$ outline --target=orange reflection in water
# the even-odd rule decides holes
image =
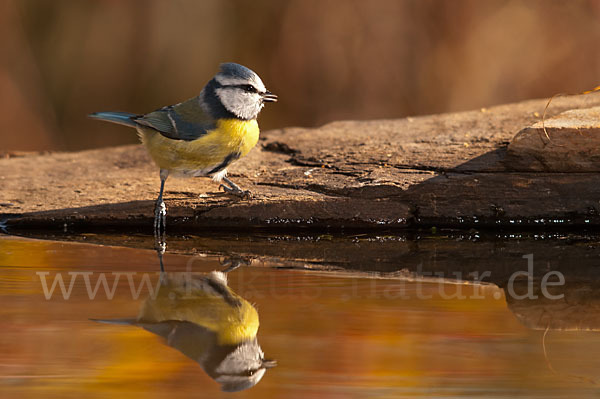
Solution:
[[[266,356],[277,360],[279,366],[268,371],[259,384],[235,396],[261,398],[399,396],[448,396],[503,397],[517,393],[529,395],[591,396],[599,392],[595,380],[600,363],[597,356],[600,340],[595,332],[548,332],[545,359],[541,342],[543,331],[534,331],[523,327],[507,307],[503,292],[497,287],[380,280],[258,267],[245,267],[229,273],[229,287],[258,309],[260,320],[258,338]],[[132,279],[138,288],[146,271],[154,284],[158,282],[158,264],[153,251],[5,238],[0,240],[0,300],[3,305],[0,311],[0,391],[2,397],[137,397],[154,398],[227,396],[199,365],[165,343],[163,339],[142,329],[128,326],[99,324],[90,320],[135,317],[148,294],[145,287],[134,300],[127,278],[122,278],[116,286],[114,297],[109,300],[102,288],[91,301],[83,278],[78,275],[68,301],[55,291],[50,301],[45,299],[38,272],[47,272],[48,283],[60,272],[68,280],[68,272],[80,271],[91,272],[89,279],[93,287],[101,271],[108,273],[107,280],[112,287],[114,272],[136,272]],[[220,267],[216,257],[194,260],[194,272],[209,272]],[[165,255],[166,269],[184,271],[189,257]],[[550,371],[549,360],[557,373]]]

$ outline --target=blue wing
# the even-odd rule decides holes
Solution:
[[[89,115],[90,117],[132,127],[140,125],[154,129],[166,137],[172,139],[189,141],[197,139],[212,130],[216,128],[216,121],[206,112],[201,108],[199,96],[181,103],[164,107],[144,115],[140,115],[122,112],[98,112]]]
[[[199,98],[195,97],[182,103],[165,107],[150,113],[140,116],[134,117],[133,121],[141,125],[149,127],[158,131],[164,136],[171,139],[191,141],[197,139],[216,127],[216,123],[214,119],[201,108]]]

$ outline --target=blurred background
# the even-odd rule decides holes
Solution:
[[[137,142],[134,131],[87,119],[87,113],[103,110],[118,110],[142,113],[195,96],[218,69],[219,62],[236,61],[256,70],[269,89],[280,96],[280,102],[265,109],[259,118],[263,129],[291,126],[317,126],[334,120],[389,118],[480,108],[496,104],[587,90],[600,84],[600,0],[285,0],[0,0],[0,150],[74,150]]]

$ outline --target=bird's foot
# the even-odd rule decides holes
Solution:
[[[166,207],[163,201],[159,200],[156,204],[155,210],[154,227],[155,249],[157,253],[160,265],[161,279],[165,271],[163,263],[163,254],[165,253],[167,245],[166,244]]]
[[[224,184],[220,184],[219,189],[223,189],[223,191],[227,194],[235,196],[241,199],[245,199],[248,200],[252,198],[252,194],[251,191],[247,190],[243,190],[236,185],[233,185],[233,187]]]
[[[157,239],[163,236],[166,232],[166,206],[163,200],[159,199],[156,203],[155,209],[154,222],[154,234]]]

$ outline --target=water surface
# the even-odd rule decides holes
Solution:
[[[216,307],[197,295],[188,303],[167,290],[160,305],[152,301],[152,287],[159,287],[158,259],[145,238],[128,237],[104,241],[138,248],[7,237],[0,238],[0,396],[32,398],[127,397],[161,398],[218,397],[297,398],[314,397],[597,397],[600,393],[600,336],[597,331],[600,300],[596,283],[598,254],[594,242],[580,241],[557,247],[557,241],[513,240],[482,242],[452,238],[415,240],[380,238],[379,249],[370,241],[357,237],[337,241],[332,237],[296,239],[229,240],[229,245],[189,237],[173,241],[163,259],[169,281],[183,281],[189,275],[201,282],[212,270],[222,270],[241,260],[241,266],[227,274],[229,291],[219,294],[233,303],[245,303],[257,310],[260,326],[255,340],[267,359],[276,360],[278,366],[266,368],[258,384],[237,393],[221,392],[221,386],[197,359],[208,353],[220,363],[217,334],[192,324],[232,317],[227,311],[205,316]],[[154,303],[153,317],[180,318],[184,312],[191,321],[162,324],[160,328],[137,324],[108,324],[93,320],[138,319]],[[530,281],[524,275],[512,280],[514,299],[508,291],[511,274],[526,269],[528,252],[539,258],[531,283],[536,299],[525,298]],[[562,272],[567,282],[548,286],[546,299],[539,283],[549,271]],[[476,269],[492,271],[482,284],[466,274]],[[63,278],[66,295],[57,284],[51,295],[48,290],[59,275]],[[113,293],[107,292],[102,285],[92,294],[101,275]],[[252,325],[251,315],[240,324]],[[460,281],[452,272],[463,271]]]

